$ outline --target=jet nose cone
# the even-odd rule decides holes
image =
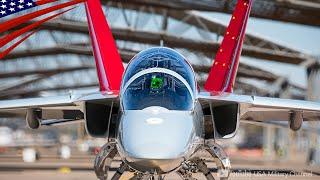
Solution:
[[[120,128],[120,141],[121,148],[126,155],[128,161],[135,162],[143,162],[149,165],[155,164],[157,168],[159,162],[161,164],[168,162],[171,160],[183,159],[184,155],[188,152],[188,149],[192,143],[192,139],[194,136],[193,120],[189,111],[171,111],[159,108],[149,108],[146,110],[140,110],[142,111],[132,110],[126,111],[121,121]]]

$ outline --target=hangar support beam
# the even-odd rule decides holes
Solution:
[[[194,40],[167,34],[168,33],[133,30],[125,28],[113,28],[112,30],[114,37],[118,40],[129,41],[147,44],[159,45],[162,40],[165,45],[171,47],[188,49],[205,53],[216,53],[221,43],[201,40]],[[294,64],[299,64],[304,62],[309,57],[303,53],[295,52],[288,52],[280,50],[275,50],[264,48],[256,47],[252,45],[244,45],[243,48],[242,55],[245,56],[279,62]],[[72,22],[63,22],[49,22],[44,24],[43,29],[82,33],[88,33],[86,23]],[[82,49],[78,49],[70,47],[69,46],[68,51],[73,51],[76,53],[87,53]],[[9,55],[3,59],[10,59],[15,57],[9,54]],[[56,50],[62,51],[58,46]],[[32,53],[29,55],[32,56]]]
[[[74,54],[81,55],[92,56],[91,48],[87,47],[71,45],[62,45],[54,47],[41,48],[29,50],[21,50],[12,52],[12,54],[8,55],[5,60],[38,56],[52,55],[61,54]],[[273,81],[277,79],[277,76],[271,73],[241,63],[238,71],[238,75],[242,77],[254,78],[269,81]],[[32,74],[47,74],[55,72],[61,72],[80,70],[84,69],[88,69],[92,66],[82,66],[84,67],[65,68],[58,70],[37,70]],[[124,62],[128,62],[137,52],[122,50],[120,52],[122,58]],[[211,67],[207,65],[193,65],[194,70],[197,72],[208,73]],[[28,71],[24,71],[20,72],[15,72],[17,77],[18,76],[28,75],[32,72]],[[0,77],[13,77],[15,73],[7,73],[9,72],[1,74],[0,72]]]
[[[260,0],[255,2],[252,11],[251,16],[259,18],[295,23],[313,26],[320,26],[320,3],[313,1],[313,2],[302,0],[294,0],[296,1],[288,0]],[[129,1],[121,0],[110,0],[114,4],[121,2],[127,6],[135,7],[137,8],[143,6],[152,7],[156,9],[168,9],[178,11],[196,10],[199,11],[211,11],[216,12],[231,13],[235,5],[235,0],[232,1],[228,0],[213,0],[209,1],[201,0],[196,1],[188,0],[181,0],[173,1],[167,0],[163,1],[151,0],[133,0]],[[102,1],[110,2],[106,0]]]

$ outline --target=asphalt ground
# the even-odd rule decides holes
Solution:
[[[34,163],[26,163],[22,161],[20,156],[6,156],[0,155],[0,180],[10,180],[14,179],[29,180],[83,180],[83,179],[87,180],[96,179],[93,169],[92,162],[95,156],[76,156],[66,160],[60,159],[56,156],[44,156],[38,161]],[[232,172],[230,176],[230,180],[245,180],[249,179],[268,180],[280,180],[284,179],[303,180],[307,179],[314,180],[320,180],[320,168],[315,166],[304,166],[298,163],[290,162],[291,163],[279,162],[267,162],[263,159],[251,158],[232,158]],[[110,176],[111,177],[121,162],[117,159],[112,165]],[[215,177],[216,170],[214,163],[209,160],[207,162],[208,166],[212,171]],[[167,175],[165,179],[172,180],[179,179],[175,172]],[[133,173],[126,172],[121,178],[125,180],[133,176]],[[205,179],[203,175],[197,172],[194,177],[200,180]]]
[[[40,159],[33,163],[26,163],[22,161],[21,151],[10,151],[0,154],[0,180],[50,180],[89,180],[97,179],[93,170],[93,163],[95,156],[85,153],[74,151],[70,159],[60,159],[55,150],[51,148],[44,149],[40,149]],[[240,152],[230,153],[231,162],[232,164],[232,172],[230,176],[230,180],[256,180],[274,180],[291,179],[296,180],[315,179],[320,180],[320,166],[309,166],[305,165],[305,157],[296,155],[290,160],[272,159],[261,156],[261,153],[257,153],[254,151],[250,151],[242,154]],[[199,152],[198,156],[206,160],[206,163],[215,177],[216,173],[215,165],[207,154],[202,152]],[[120,158],[116,157],[115,161],[112,164],[111,171],[108,177],[112,177],[113,174],[120,165]],[[172,180],[180,179],[175,173],[171,173],[166,175],[165,179]],[[122,179],[126,180],[133,176],[133,173],[126,172],[122,177]],[[200,180],[205,179],[201,173],[197,173],[193,176]],[[246,156],[247,153],[251,156]]]

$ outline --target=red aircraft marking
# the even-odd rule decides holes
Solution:
[[[234,11],[228,27],[227,28],[225,33],[224,38],[218,51],[216,55],[215,60],[210,71],[209,75],[204,87],[206,91],[213,92],[232,92],[239,63],[239,57],[241,53],[243,41],[245,36],[245,31],[248,19],[252,6],[253,0],[239,0]]]
[[[91,39],[95,61],[96,63],[100,89],[101,92],[110,91],[117,93],[119,92],[123,73],[124,69],[121,58],[117,49],[113,36],[103,12],[101,4],[99,0],[87,0],[86,4],[86,11]]]

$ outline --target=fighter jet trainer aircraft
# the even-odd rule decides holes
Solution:
[[[191,179],[194,168],[203,173],[207,179],[215,179],[205,164],[195,153],[200,150],[207,150],[217,164],[218,176],[222,179],[228,179],[230,171],[230,160],[224,151],[214,140],[231,138],[236,134],[240,120],[266,123],[270,121],[288,121],[291,129],[296,131],[300,128],[303,121],[312,121],[319,120],[320,114],[320,103],[302,101],[232,94],[234,84],[246,28],[253,0],[238,0],[220,48],[217,53],[207,80],[204,86],[205,92],[200,92],[192,66],[188,62],[181,54],[172,49],[164,47],[156,47],[144,50],[133,57],[125,70],[110,29],[102,10],[100,0],[87,0],[85,4],[87,17],[97,70],[99,80],[100,92],[88,94],[73,94],[64,96],[9,100],[0,101],[0,114],[12,114],[25,116],[28,127],[36,129],[42,126],[84,121],[87,133],[93,137],[106,138],[106,143],[97,156],[94,165],[95,173],[99,179],[107,179],[108,171],[112,161],[117,154],[121,157],[122,163],[112,179],[119,179],[124,171],[134,171],[136,179],[162,179],[166,173],[177,172],[182,179]]]

